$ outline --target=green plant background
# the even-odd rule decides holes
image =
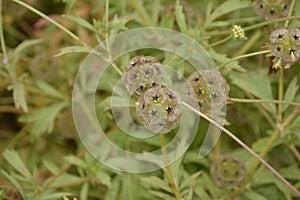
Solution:
[[[300,191],[300,109],[299,77],[300,71],[300,63],[293,64],[290,69],[269,73],[269,69],[272,64],[269,57],[264,56],[268,53],[268,38],[271,32],[278,27],[300,27],[300,0],[294,0],[289,18],[266,21],[255,13],[250,1],[242,0],[203,0],[199,1],[145,0],[111,0],[107,1],[89,0],[1,0],[1,30],[0,103],[0,199],[96,199],[117,200],[178,199],[170,185],[167,169],[144,174],[128,174],[109,169],[93,158],[81,144],[74,126],[71,109],[72,87],[80,64],[88,53],[100,42],[113,35],[133,28],[154,26],[176,30],[188,35],[204,47],[213,58],[230,87],[225,128],[232,132],[254,151],[259,154],[288,180],[294,186]],[[263,166],[247,151],[224,133],[217,145],[207,158],[199,159],[198,151],[205,135],[208,124],[205,120],[201,120],[197,136],[185,155],[169,167],[182,199],[249,199],[264,200],[299,199],[295,193]],[[192,72],[190,66],[179,58],[169,53],[149,49],[133,52],[118,59],[112,67],[107,71],[97,92],[95,105],[99,121],[111,140],[122,148],[138,152],[144,149],[153,150],[160,148],[160,142],[157,137],[140,143],[131,138],[125,137],[114,123],[110,110],[111,85],[115,83],[131,58],[137,55],[155,56],[162,63],[172,67],[186,77]],[[234,190],[227,190],[215,184],[210,169],[212,162],[224,154],[231,154],[241,157],[246,167],[246,180]],[[243,27],[247,38],[243,39],[235,39],[231,30],[234,24]],[[165,136],[168,142],[173,137],[172,133]]]

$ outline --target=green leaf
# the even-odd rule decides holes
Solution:
[[[99,181],[101,183],[109,188],[111,188],[111,177],[107,174],[104,172],[100,170],[98,170],[95,175],[95,179]]]
[[[186,200],[192,200],[193,198],[193,190],[191,187],[189,190],[188,196],[187,194]]]
[[[51,194],[47,194],[39,196],[39,198],[37,199],[42,200],[47,200],[60,199],[64,197],[65,196],[73,195],[71,193],[61,192],[58,193]]]
[[[250,6],[250,2],[249,1],[241,0],[227,0],[213,11],[213,12],[209,17],[209,21],[213,21],[217,18],[221,16],[236,10],[241,10],[239,9],[245,8]]]
[[[174,20],[175,20],[173,15],[171,14],[173,13],[168,13],[160,20],[159,25],[159,27],[171,29],[173,29],[174,25]]]
[[[176,1],[175,14],[177,23],[179,27],[181,32],[183,33],[187,33],[187,28],[185,14],[183,11],[183,7],[184,6],[180,5],[179,1]]]
[[[157,188],[162,189],[168,192],[173,193],[172,189],[169,185],[168,183],[163,180],[159,178],[154,176],[149,176],[151,177],[141,177],[140,180],[153,188]]]
[[[196,173],[191,175],[192,176],[189,176],[185,181],[184,180],[180,186],[180,189],[184,189],[185,187],[189,187],[192,183],[198,179],[202,172],[203,171],[200,171]]]
[[[215,60],[221,64],[221,65],[227,63],[232,59],[226,57],[226,55],[215,52],[210,52],[210,54],[214,60]],[[232,69],[233,69],[240,72],[247,72],[247,70],[241,66],[239,64],[237,61],[232,61],[234,62],[230,62],[231,63],[225,66]]]
[[[19,182],[12,176],[6,173],[5,171],[1,170],[1,171],[4,175],[16,188],[24,200],[25,199],[26,199],[25,193],[24,192]]]
[[[6,150],[3,154],[4,157],[6,161],[10,163],[11,166],[26,178],[28,179],[32,179],[32,175],[31,174],[22,160],[17,152],[13,150]]]
[[[294,99],[296,95],[299,88],[299,85],[297,83],[297,75],[290,83],[285,93],[284,98],[285,101],[294,101]],[[283,111],[287,109],[289,105],[287,104],[283,104]]]
[[[164,200],[172,200],[176,199],[172,196],[171,196],[168,194],[162,192],[156,191],[151,190],[151,191],[148,192],[152,194],[153,194],[153,195],[158,197]]]
[[[19,82],[16,83],[12,85],[8,86],[8,90],[13,90],[13,98],[15,106],[17,109],[21,109],[26,113],[28,112],[28,108],[26,100],[26,96],[25,89],[23,83]]]
[[[71,175],[66,173],[62,175],[55,179],[55,180],[51,185],[50,187],[59,188],[74,184],[74,182],[79,182],[84,180],[85,178],[86,177],[82,178],[78,177],[79,176]],[[48,179],[47,180],[45,183],[46,185],[48,180],[52,180],[50,179],[52,178]]]
[[[290,166],[287,168],[283,168],[279,170],[280,173],[284,178],[297,181],[297,180],[300,181],[300,169],[296,166]]]
[[[100,53],[90,47],[86,46],[70,46],[60,49],[61,52],[55,55],[54,56],[54,57],[58,57],[66,54],[73,53],[94,53],[96,55],[100,55]]]
[[[271,88],[271,83],[268,74],[266,70],[260,70],[256,71],[253,71],[245,73],[234,73],[236,72],[231,73],[230,78],[232,79],[232,83],[234,84],[245,91],[261,99],[273,99],[272,89]],[[270,112],[274,114],[276,113],[276,108],[274,104],[270,103],[263,103],[262,106]]]
[[[267,198],[253,191],[246,191],[242,193],[241,196],[243,196],[239,199],[244,200],[255,200],[253,199],[258,200],[268,200]]]
[[[64,95],[58,90],[49,84],[44,81],[38,80],[36,82],[37,87],[39,88],[45,93],[51,96],[60,98],[64,98]]]
[[[82,18],[80,17],[69,15],[62,15],[65,17],[82,26],[96,33],[99,33],[99,31],[91,24]]]
[[[46,168],[52,173],[54,174],[58,174],[60,170],[55,164],[49,161],[44,160],[43,163]]]
[[[24,115],[20,118],[19,117],[19,121],[25,123],[32,122],[33,124],[30,130],[32,135],[36,137],[41,136],[41,134],[46,133],[44,132],[50,133],[53,131],[55,119],[58,113],[64,108],[68,105],[68,102],[56,102],[58,103],[53,103],[53,104],[34,113],[30,114]]]
[[[69,163],[75,165],[84,169],[88,168],[87,167],[87,165],[84,161],[77,157],[73,155],[68,156],[64,157],[64,161],[65,160]]]
[[[80,200],[88,200],[89,185],[89,183],[84,183],[82,187],[81,186],[80,196]]]
[[[34,46],[42,42],[44,40],[40,39],[33,39],[31,40],[26,40],[17,46],[10,56],[12,58],[18,57],[16,56],[21,53],[22,53],[23,50],[27,50],[30,49],[31,46]]]

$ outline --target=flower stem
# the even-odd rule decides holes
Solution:
[[[279,89],[278,94],[278,101],[280,101],[280,103],[278,105],[278,123],[281,123],[282,121],[282,104],[281,102],[283,98],[283,79],[284,69],[282,66],[279,70],[279,84],[278,91]]]
[[[232,37],[230,34],[229,36],[221,40],[211,44],[210,47],[213,47],[221,44],[231,39]]]
[[[0,0],[0,38],[2,51],[4,59],[7,58],[8,54],[7,53],[5,41],[4,36],[3,28],[2,9],[2,0]]]
[[[11,0],[14,2],[26,8],[36,14],[45,19],[63,31],[70,36],[75,40],[78,41],[85,46],[89,46],[77,36],[66,28],[57,22],[46,15],[40,11],[29,5],[25,3],[20,0]]]
[[[289,11],[287,17],[291,17],[293,10],[293,9],[295,5],[295,0],[291,0],[293,1],[291,2]],[[288,27],[289,21],[289,20],[288,18],[285,22],[285,25],[283,26]]]
[[[242,56],[238,56],[234,58],[233,58],[230,60],[224,63],[217,67],[219,69],[234,61],[244,58],[250,57],[258,55],[265,54],[270,52],[270,50],[265,50],[263,51],[255,52],[247,54],[241,55]]]
[[[220,129],[244,148],[247,151],[252,155],[258,160],[257,163],[261,162],[264,166],[268,169],[277,177],[286,185],[300,197],[300,192],[292,185],[280,174],[270,165],[259,155],[256,153],[249,147],[238,138],[232,133],[219,124],[213,120],[189,105],[187,103],[183,102],[181,103],[186,106],[200,116],[206,120],[213,124]],[[272,137],[275,141],[278,136],[276,135],[279,135],[279,131],[277,130],[276,130]]]
[[[229,102],[242,103],[268,103],[283,104],[287,104],[295,106],[299,106],[300,108],[300,103],[296,102],[286,101],[283,100],[279,101],[281,100],[265,99],[246,99],[232,98],[228,98],[227,102],[228,100]]]
[[[166,146],[164,134],[159,134],[160,138],[161,145],[164,159],[165,164],[167,164],[165,168],[166,172],[172,188],[174,192],[175,196],[177,200],[183,200],[183,198],[182,198],[178,189],[176,185],[174,175],[173,177],[172,171],[169,165],[168,164],[168,159],[166,149],[164,147]]]
[[[248,31],[265,26],[271,24],[275,24],[273,23],[289,20],[296,19],[300,19],[300,16],[288,16],[290,17],[280,18],[272,20],[265,21],[260,23],[249,26],[244,28],[244,31]],[[212,36],[216,36],[230,34],[231,32],[231,30],[224,30],[226,31],[212,32],[208,33],[208,35]]]

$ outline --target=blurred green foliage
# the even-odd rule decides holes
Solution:
[[[71,34],[21,5],[18,0],[2,0],[2,22],[4,37],[1,54],[0,79],[0,199],[35,199],[39,200],[56,199],[104,199],[108,200],[175,199],[165,169],[145,174],[127,174],[107,168],[92,157],[82,145],[75,129],[71,111],[72,88],[79,64],[98,43],[115,34],[138,27],[157,26],[179,31],[194,39],[206,49],[220,68],[221,73],[230,85],[230,97],[250,100],[245,104],[229,99],[227,109],[227,129],[234,133],[257,153],[265,152],[264,158],[299,190],[300,186],[300,126],[299,105],[284,104],[281,115],[283,120],[278,116],[278,102],[256,102],[251,99],[274,100],[278,99],[280,82],[279,73],[267,73],[272,62],[259,51],[265,50],[270,32],[277,27],[282,27],[286,21],[265,21],[255,13],[251,5],[252,1],[242,0],[211,1],[207,0],[198,1],[146,0],[110,0],[107,13],[106,1],[90,0],[27,0],[21,1],[37,9],[66,28]],[[259,200],[272,199],[299,199],[289,188],[262,166],[253,167],[257,161],[253,157],[226,135],[222,135],[217,145],[208,157],[199,160],[198,151],[205,135],[208,123],[201,119],[197,136],[184,156],[170,166],[183,199],[255,199]],[[160,144],[157,138],[140,142],[124,136],[111,118],[109,99],[114,85],[120,75],[112,66],[101,81],[106,83],[97,90],[96,100],[97,117],[112,141],[120,146],[135,151],[160,149]],[[210,165],[224,153],[239,156],[246,166],[247,175],[244,183],[237,188],[229,191],[216,185],[210,173]],[[132,56],[143,54],[156,57],[160,61],[169,65],[185,76],[191,73],[189,65],[172,54],[149,49],[130,53],[119,58],[115,63],[122,72]],[[282,81],[284,94],[283,99],[290,102],[300,102],[299,84],[300,64],[296,63],[290,69],[285,71]],[[245,30],[246,40],[234,39],[231,29],[235,25],[239,25]],[[300,16],[300,1],[296,0],[292,16]],[[290,21],[290,27],[300,27],[299,18]],[[172,134],[166,135],[168,141],[172,139]],[[253,56],[246,55],[253,52],[259,52]],[[231,59],[240,56],[244,59]]]

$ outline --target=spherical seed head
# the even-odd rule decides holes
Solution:
[[[261,16],[267,20],[275,19],[277,18],[286,17],[288,13],[291,2],[290,0],[255,0],[252,4],[256,13]]]
[[[196,108],[201,112],[205,114],[210,114],[212,110],[216,111],[222,109],[223,104],[224,105],[229,92],[229,87],[227,83],[217,71],[209,70],[205,70],[194,72],[188,79],[188,83],[186,91],[187,91],[185,99],[186,102],[195,108]]]
[[[231,189],[235,189],[237,186],[241,184],[245,177],[246,170],[244,164],[242,160],[236,156],[230,155],[224,155],[222,156],[216,160],[215,160],[211,166],[211,170],[210,171],[213,178],[215,182],[218,186],[223,187],[229,190]]]
[[[145,125],[149,129],[154,132],[163,134],[168,132],[177,127],[179,123],[182,112],[180,103],[180,99],[177,93],[168,87],[156,87],[148,89],[142,96],[140,96],[136,104],[136,109],[137,115]]]
[[[271,55],[275,56],[275,62],[277,63],[272,66],[277,68],[280,63],[279,67],[284,66],[287,68],[286,66],[289,66],[294,63],[300,60],[300,30],[297,28],[286,29],[284,28],[280,28],[273,31],[270,36],[270,45]]]
[[[163,66],[159,63],[156,62],[154,58],[150,57],[142,56],[138,56],[140,57],[134,57],[129,63],[126,68],[126,72],[123,76],[123,81],[125,82],[127,90],[130,95],[135,94],[139,96],[143,94],[147,89],[158,86],[163,84],[164,80],[164,76],[163,78],[164,73]]]

